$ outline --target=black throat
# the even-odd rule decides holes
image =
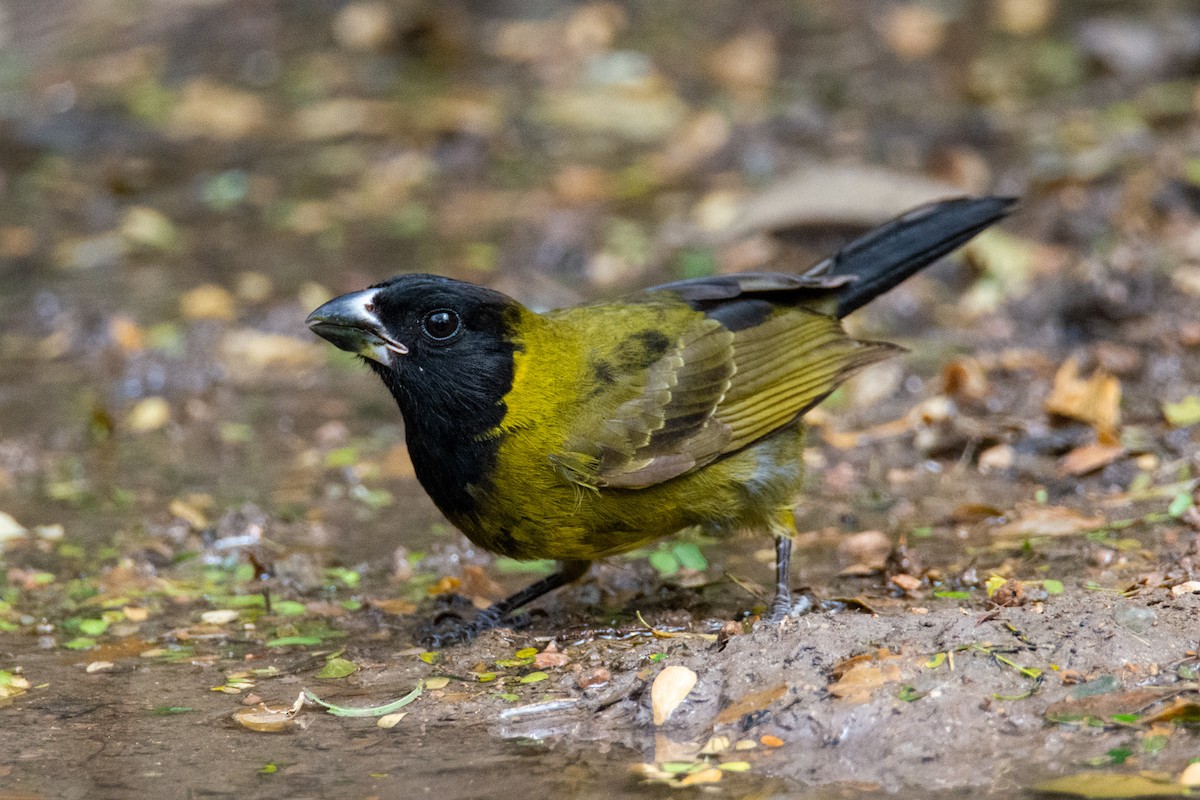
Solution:
[[[418,480],[444,515],[460,527],[484,512],[480,507],[489,490],[503,436],[496,431],[508,410],[502,399],[512,387],[515,345],[509,341],[484,353],[474,353],[450,376],[412,366],[399,372],[368,361],[395,398],[405,421],[406,441]]]

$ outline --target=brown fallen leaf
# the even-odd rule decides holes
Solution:
[[[380,610],[387,614],[398,615],[405,615],[414,613],[417,609],[417,605],[411,601],[399,598],[379,599],[372,598],[368,601],[371,606]]]
[[[987,396],[989,388],[986,372],[978,360],[966,356],[954,360],[944,366],[941,372],[942,393],[959,399],[980,400]]]
[[[1121,385],[1118,379],[1102,370],[1098,370],[1085,380],[1079,376],[1079,363],[1073,358],[1069,358],[1060,367],[1056,373],[1051,393],[1044,402],[1044,409],[1048,413],[1084,422],[1096,429],[1102,444],[1114,444],[1117,440],[1117,432],[1120,422]]]
[[[1157,702],[1183,691],[1180,687],[1146,687],[1127,691],[1106,693],[1077,698],[1073,697],[1053,703],[1046,709],[1045,717],[1052,722],[1081,722],[1092,719],[1109,723],[1114,715],[1129,715],[1138,714]],[[1147,722],[1155,718],[1146,718]]]
[[[1142,720],[1145,724],[1166,723],[1179,723],[1187,725],[1195,725],[1200,719],[1200,699],[1193,695],[1174,697],[1168,705],[1152,714],[1147,716]]]
[[[689,773],[679,779],[678,783],[679,787],[719,782],[723,776],[723,771],[714,767],[709,768]]]
[[[714,725],[730,724],[749,714],[765,709],[778,699],[786,694],[788,688],[786,684],[780,684],[775,686],[749,693],[731,703],[719,712],[714,721]]]
[[[1126,453],[1125,448],[1119,445],[1095,443],[1091,443],[1074,448],[1063,457],[1059,464],[1059,473],[1066,476],[1082,476],[1100,469],[1122,458]]]
[[[1107,520],[1102,516],[1088,516],[1067,507],[1035,505],[1019,508],[1016,516],[1008,522],[992,530],[992,535],[998,538],[1014,538],[1044,536],[1068,536],[1095,530],[1103,527]]]
[[[856,704],[865,703],[876,690],[890,683],[901,681],[900,657],[884,647],[873,653],[863,654],[846,660],[834,667],[833,674],[836,679],[828,688],[829,692],[837,698]]]
[[[944,520],[944,524],[972,523],[994,518],[1001,518],[1004,514],[1003,510],[995,506],[983,503],[968,502],[956,506]]]
[[[565,653],[560,652],[555,644],[552,640],[543,651],[534,656],[534,666],[540,669],[563,666],[570,662],[570,657]]]

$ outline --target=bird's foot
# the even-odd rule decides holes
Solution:
[[[470,642],[480,634],[501,626],[517,628],[527,626],[530,622],[529,614],[518,612],[506,615],[497,614],[491,608],[480,612],[470,621],[451,611],[438,616],[422,633],[420,642],[429,649],[440,649],[448,646]]]
[[[761,619],[762,623],[767,626],[776,626],[790,618],[800,616],[813,610],[814,605],[813,598],[806,592],[794,598],[790,592],[780,592],[774,598],[767,612]]]

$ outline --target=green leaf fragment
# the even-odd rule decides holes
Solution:
[[[1090,681],[1077,685],[1071,689],[1070,696],[1075,699],[1079,699],[1110,693],[1120,688],[1121,684],[1120,680],[1114,675],[1102,675]]]
[[[359,459],[359,451],[357,447],[351,446],[347,446],[330,451],[325,458],[325,467],[333,469],[339,469],[349,467],[355,465]]]
[[[195,711],[193,707],[177,706],[158,706],[151,709],[152,713],[159,716],[169,716],[187,713]]]
[[[335,679],[347,677],[357,671],[357,665],[347,659],[336,657],[328,660],[322,669],[317,672],[315,677],[319,679]]]
[[[546,559],[527,561],[520,561],[506,557],[496,558],[493,565],[497,572],[504,574],[525,574],[548,575],[554,572],[557,567],[557,562]]]
[[[684,761],[670,761],[664,762],[658,765],[662,771],[673,774],[684,774],[693,771],[699,766],[703,766],[700,762]]]
[[[79,624],[79,631],[87,636],[98,636],[102,634],[107,630],[109,623],[102,619],[82,619]]]
[[[265,646],[270,647],[305,646],[311,646],[320,645],[322,641],[321,637],[296,635],[276,638],[268,641]]]
[[[1106,754],[1112,764],[1122,764],[1133,755],[1132,749],[1124,747],[1110,749]]]
[[[1160,753],[1165,747],[1170,738],[1165,735],[1156,734],[1152,734],[1144,737],[1142,741],[1142,751],[1149,754]]]
[[[77,637],[64,643],[63,647],[74,650],[83,650],[93,648],[97,646],[96,639],[89,637]]]
[[[675,557],[682,568],[695,571],[703,571],[709,569],[707,560],[697,545],[692,542],[677,542],[672,545],[670,553]]]
[[[654,569],[658,572],[661,577],[669,577],[677,573],[680,568],[680,563],[674,554],[667,550],[657,550],[649,555],[648,561]]]
[[[1172,427],[1181,428],[1200,423],[1200,395],[1191,395],[1178,402],[1172,403],[1168,402],[1163,404],[1162,408],[1164,417]]]
[[[549,676],[546,672],[540,671],[535,671],[520,678],[519,683],[524,684],[534,683],[543,681],[549,678]]]
[[[272,613],[276,615],[285,616],[303,616],[306,612],[306,608],[304,604],[300,602],[291,600],[281,600],[272,602]]]
[[[1168,508],[1167,513],[1172,518],[1180,518],[1193,504],[1192,492],[1188,491],[1183,491],[1174,496]]]
[[[306,689],[302,690],[306,701],[323,707],[331,714],[342,717],[376,717],[395,712],[416,700],[421,694],[423,689],[422,684],[418,684],[412,691],[398,700],[378,706],[362,707],[353,707],[339,706],[322,700],[310,691]]]
[[[1048,595],[1057,595],[1062,594],[1064,590],[1064,586],[1061,581],[1053,579],[1047,579],[1042,581],[1042,588],[1046,591]]]
[[[494,662],[498,667],[505,669],[514,668],[528,665],[533,663],[533,657],[528,658],[501,659]]]

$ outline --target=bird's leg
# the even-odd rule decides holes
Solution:
[[[773,625],[781,622],[789,616],[793,609],[790,582],[790,558],[793,537],[796,533],[795,521],[792,509],[786,508],[781,511],[778,519],[772,530],[775,539],[776,559],[776,581],[775,594],[768,611],[762,620],[767,624]]]
[[[453,630],[429,635],[427,642],[432,647],[437,648],[457,643],[469,641],[481,633],[501,625],[516,610],[542,596],[582,577],[587,571],[590,565],[590,561],[562,561],[560,570],[537,581],[490,606],[477,614],[471,622],[464,624]]]

